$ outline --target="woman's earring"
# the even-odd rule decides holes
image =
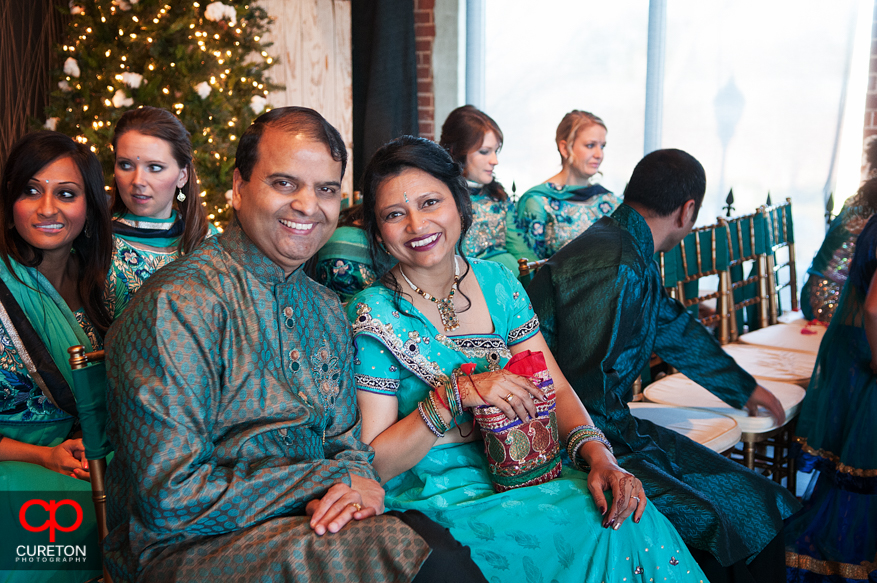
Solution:
[[[86,237],[87,238],[91,238],[92,235],[91,230],[91,225],[90,221],[86,220],[84,228],[84,233]]]
[[[186,200],[186,196],[180,188],[178,188],[177,191],[176,199],[180,202],[184,202]]]

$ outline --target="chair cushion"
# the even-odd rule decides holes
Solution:
[[[816,353],[797,352],[743,344],[729,344],[722,347],[726,353],[733,357],[738,364],[760,382],[766,380],[797,384],[803,388],[807,387],[815,365]]]
[[[779,324],[790,324],[803,326],[807,324],[808,322],[804,317],[801,310],[795,311],[790,310],[785,312],[777,318]]]
[[[799,320],[805,322],[805,325],[789,324],[781,324],[770,326],[742,335],[738,339],[740,343],[808,353],[816,354],[826,330],[826,326],[820,324],[806,325],[806,321]]]
[[[649,402],[680,407],[682,406],[700,409],[734,418],[743,433],[763,433],[777,428],[776,422],[764,408],[760,408],[757,416],[750,417],[747,410],[733,408],[683,374],[673,374],[665,377],[649,385],[644,391],[644,396]],[[794,418],[798,412],[806,391],[797,385],[761,379],[760,384],[772,393],[780,400],[788,420]]]
[[[730,417],[704,410],[677,407],[645,402],[633,402],[628,405],[634,417],[650,421],[661,427],[675,431],[712,450],[720,453],[729,449],[739,442],[742,433],[736,421]]]

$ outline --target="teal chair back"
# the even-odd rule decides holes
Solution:
[[[107,458],[113,451],[106,432],[108,416],[106,398],[106,372],[103,350],[87,353],[82,345],[77,345],[69,348],[71,372],[73,379],[73,392],[76,400],[86,458],[89,463],[92,493],[98,528],[99,539],[102,541],[107,535],[105,478]],[[111,582],[108,572],[104,566],[104,582]]]
[[[730,258],[729,270],[731,290],[733,298],[732,315],[732,341],[747,329],[751,331],[767,326],[769,301],[767,286],[766,256],[770,249],[769,236],[766,219],[761,212],[730,219],[718,219],[728,227],[728,242]]]
[[[716,313],[700,319],[704,325],[718,324],[717,331],[720,341],[727,342],[730,337],[730,322],[728,270],[730,263],[729,245],[726,225],[718,224],[696,229],[687,235],[679,245],[659,258],[659,264],[663,261],[663,276],[665,288],[675,281],[677,298],[698,317],[697,307],[700,303],[710,299],[716,299]],[[700,293],[699,280],[711,276],[718,276],[719,284],[717,291],[704,294]]]
[[[791,199],[787,198],[785,203],[770,207],[762,207],[760,211],[766,223],[768,247],[767,255],[768,291],[770,296],[769,317],[769,323],[774,324],[783,311],[780,295],[783,289],[789,288],[789,304],[794,312],[798,310],[797,270],[795,260],[795,251],[794,228],[792,214]],[[787,270],[784,283],[782,273],[783,269]]]

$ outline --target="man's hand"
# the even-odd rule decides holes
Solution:
[[[384,512],[384,491],[379,482],[350,473],[351,487],[341,483],[334,484],[322,499],[311,500],[306,507],[306,512],[311,518],[310,525],[316,534],[321,536],[327,532],[336,533],[351,520],[361,520]]]
[[[785,422],[785,413],[782,405],[778,399],[769,391],[758,384],[750,397],[745,406],[751,416],[756,416],[758,407],[761,406],[767,409],[775,420],[778,426],[782,426]]]

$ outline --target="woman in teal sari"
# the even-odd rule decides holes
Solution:
[[[514,218],[515,229],[509,229],[507,247],[512,254],[519,258],[525,257],[531,260],[548,258],[602,217],[612,213],[622,201],[601,185],[592,183],[592,179],[598,172],[603,160],[607,129],[602,119],[588,112],[573,110],[564,116],[556,131],[556,142],[562,163],[561,171],[549,179],[525,192],[517,203]]]
[[[416,509],[448,527],[456,539],[471,548],[473,558],[490,581],[620,582],[625,581],[704,581],[704,575],[669,522],[648,503],[638,479],[621,469],[550,354],[523,288],[509,271],[490,261],[466,260],[461,243],[472,221],[460,167],[434,142],[405,136],[389,143],[376,153],[366,169],[364,181],[364,226],[372,246],[382,245],[399,263],[348,304],[348,315],[353,323],[355,351],[354,370],[362,417],[362,439],[376,449],[373,464],[385,484],[387,509]],[[557,431],[573,455],[553,480],[496,493],[492,484],[480,432],[474,430],[469,412],[454,418],[449,407],[469,409],[486,403],[500,409],[508,419],[530,419],[542,394],[528,379],[501,369],[512,356],[528,350],[542,353],[555,384]],[[467,362],[476,365],[470,376],[457,376]]]
[[[13,148],[4,169],[0,189],[3,229],[0,235],[0,351],[0,491],[89,491],[89,474],[81,439],[76,438],[77,422],[67,347],[83,344],[88,352],[102,348],[102,337],[112,321],[103,300],[112,244],[109,215],[100,163],[86,147],[57,132],[41,131],[24,136]],[[82,571],[0,571],[0,580],[63,581],[66,574],[72,581],[83,581],[89,574]],[[95,529],[93,514],[86,511],[84,535]],[[3,498],[0,512],[17,512],[8,496]]]
[[[163,109],[146,106],[127,111],[119,120],[112,141],[115,157],[113,203],[112,207],[114,240],[112,267],[107,277],[112,292],[108,297],[108,306],[112,315],[118,316],[144,281],[158,269],[197,247],[204,238],[219,232],[215,226],[207,222],[199,194],[197,178],[193,162],[193,151],[188,131],[174,115]]]
[[[498,125],[490,116],[471,105],[465,105],[452,111],[442,126],[440,143],[461,166],[468,185],[472,207],[473,223],[462,245],[467,256],[498,262],[517,274],[518,270],[517,259],[506,250],[507,230],[507,219],[512,214],[514,206],[504,188],[495,178],[493,172],[498,162],[498,154],[503,144],[503,135]]]

